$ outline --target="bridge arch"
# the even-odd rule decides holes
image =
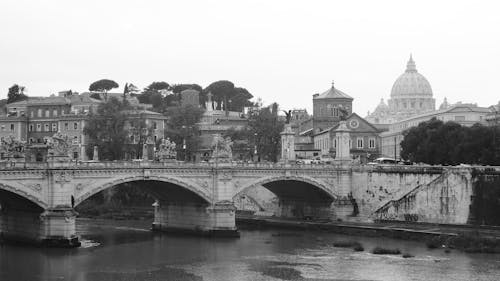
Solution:
[[[37,197],[19,188],[14,187],[11,185],[3,183],[0,182],[0,197],[3,190],[3,192],[8,192],[26,200],[43,209],[47,209],[49,205],[45,202],[39,197]],[[41,193],[40,196],[44,196],[42,194],[41,186],[40,185],[36,185],[37,191]]]
[[[259,186],[263,186],[269,189],[269,188],[265,186],[275,182],[287,182],[293,181],[308,184],[314,187],[323,192],[333,200],[337,199],[339,196],[331,191],[326,184],[308,176],[287,176],[283,175],[281,176],[273,176],[261,178],[243,186],[237,190],[233,197],[233,199],[242,194],[246,193],[249,189],[256,188]]]
[[[190,183],[186,181],[171,177],[155,176],[129,176],[125,177],[115,178],[113,180],[102,183],[96,183],[89,187],[90,190],[79,196],[75,200],[75,206],[77,206],[84,201],[90,197],[102,191],[117,185],[125,183],[136,182],[142,181],[145,182],[160,182],[170,184],[181,188],[192,193],[204,201],[208,203],[212,201],[211,195],[206,191],[202,188],[196,185]]]

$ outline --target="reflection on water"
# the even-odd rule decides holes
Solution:
[[[187,236],[173,236],[149,232],[150,222],[91,220],[79,220],[77,229],[82,238],[82,247],[75,249],[51,249],[4,245],[0,245],[0,280],[74,280],[78,281],[119,280],[207,280],[221,281],[246,280],[250,281],[267,280],[461,280],[500,280],[500,255],[468,254],[455,251],[447,255],[443,250],[428,250],[422,243],[381,238],[356,237],[320,232],[306,232],[278,230],[241,231],[241,239],[211,239]],[[373,255],[369,251],[377,246],[399,248],[404,253],[410,253],[416,257],[407,259],[401,256]],[[363,244],[365,252],[355,252],[349,248],[337,248],[332,246],[333,242],[353,239]]]

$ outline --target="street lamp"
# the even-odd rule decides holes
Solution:
[[[258,156],[257,152],[258,154],[257,147],[257,138],[258,134],[256,133],[254,133],[254,162],[258,162]]]

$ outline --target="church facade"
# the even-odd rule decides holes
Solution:
[[[431,86],[427,79],[417,71],[415,63],[411,54],[405,72],[397,78],[392,87],[390,98],[386,104],[382,98],[380,103],[372,113],[368,113],[366,120],[373,124],[391,124],[407,118],[425,113],[434,111],[436,107]]]

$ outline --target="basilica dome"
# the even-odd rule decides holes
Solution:
[[[407,64],[407,68],[405,72],[397,79],[393,85],[391,93],[391,98],[410,98],[414,97],[417,98],[426,97],[431,98],[433,94],[430,83],[428,81],[424,76],[417,72],[416,66],[411,55]]]

